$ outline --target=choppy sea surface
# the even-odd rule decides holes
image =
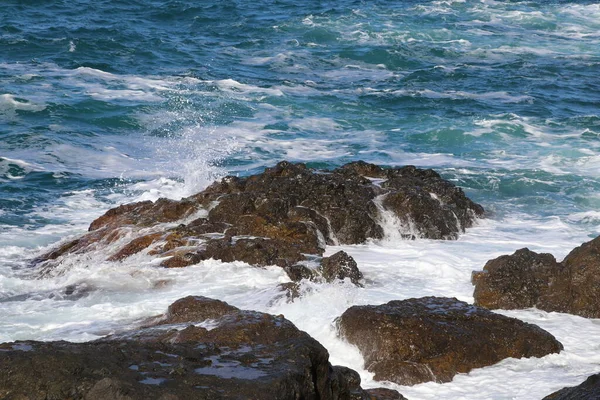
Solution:
[[[85,0],[44,2],[7,0],[0,11],[0,340],[91,340],[127,327],[138,319],[163,312],[169,303],[190,293],[218,298],[240,307],[284,315],[327,347],[333,362],[359,370],[365,387],[380,386],[363,367],[359,351],[337,338],[332,321],[350,306],[430,295],[449,296],[472,302],[471,270],[480,270],[487,260],[523,247],[553,254],[560,260],[574,247],[600,234],[600,3],[589,1],[397,1],[235,0],[227,1]],[[385,165],[414,165],[435,169],[486,208],[490,215],[456,241],[404,240],[391,232],[385,240],[342,248],[355,257],[367,280],[364,289],[348,284],[305,284],[305,297],[287,304],[275,287],[288,279],[281,270],[213,261],[178,270],[159,269],[143,254],[117,263],[85,256],[66,264],[60,274],[38,279],[27,261],[58,243],[84,232],[92,220],[118,204],[161,197],[178,198],[198,192],[215,179],[228,174],[249,175],[284,159],[327,168],[358,159]],[[457,376],[447,384],[426,383],[408,388],[389,384],[411,399],[538,399],[564,386],[574,385],[600,370],[600,321],[533,309],[501,313],[536,324],[554,334],[565,346],[563,353],[538,359],[513,359]],[[87,289],[83,296],[67,296],[64,288],[74,284]]]

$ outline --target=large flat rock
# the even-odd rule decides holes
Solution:
[[[282,316],[275,316],[258,312],[240,310],[217,300],[191,296],[180,300],[171,305],[165,315],[151,319],[141,328],[87,343],[51,342],[28,341],[0,344],[0,399],[56,400],[73,399],[114,400],[160,399],[164,400],[203,399],[376,399],[360,388],[360,378],[356,372],[344,367],[333,367],[328,361],[328,352],[319,343]]]
[[[466,373],[473,369],[494,364],[506,358],[540,357],[561,351],[563,347],[552,335],[538,327],[516,319],[493,313],[485,309],[451,298],[424,297],[424,298],[394,301],[381,305],[354,306],[345,311],[338,321],[340,335],[349,342],[357,346],[364,358],[366,369],[374,373],[374,379],[391,381],[403,385],[412,385],[429,381],[448,382],[458,373]]]

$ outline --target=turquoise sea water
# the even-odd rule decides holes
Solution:
[[[315,167],[331,167],[357,159],[388,165],[412,164],[433,168],[460,186],[489,212],[490,221],[466,238],[464,244],[392,243],[414,265],[422,260],[410,251],[434,254],[434,265],[464,266],[454,283],[421,281],[426,267],[396,278],[417,285],[406,292],[390,290],[341,301],[344,305],[419,294],[433,286],[442,294],[470,298],[469,270],[481,268],[486,259],[526,246],[562,257],[573,247],[600,234],[600,3],[591,1],[309,1],[110,1],[3,1],[0,13],[0,300],[6,323],[0,326],[0,339],[28,338],[85,340],[91,329],[102,330],[113,319],[126,320],[150,311],[141,307],[71,330],[73,302],[63,304],[35,291],[36,285],[47,286],[50,292],[68,282],[93,279],[80,270],[61,281],[34,283],[24,277],[29,259],[44,247],[85,230],[92,219],[118,203],[165,196],[176,198],[197,192],[218,176],[255,173],[280,160],[301,161]],[[134,280],[129,287],[98,286],[114,308],[141,284]],[[251,303],[233,292],[234,282],[216,294],[243,305],[272,312],[270,301]],[[553,380],[558,388],[573,382],[596,368],[593,360]],[[350,249],[369,266],[381,257],[385,269],[394,264],[372,248]],[[65,320],[48,329],[47,312],[59,309]],[[500,388],[489,398],[529,398]],[[36,315],[24,329],[19,320],[24,309]],[[473,254],[466,260],[446,260],[464,250]],[[410,398],[429,398],[427,388]],[[318,337],[320,330],[303,327]],[[174,289],[164,301],[181,293]],[[95,307],[98,302],[76,306]]]

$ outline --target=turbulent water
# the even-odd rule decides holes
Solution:
[[[600,234],[600,3],[587,1],[323,1],[309,0],[155,1],[87,0],[49,2],[4,0],[0,13],[0,342],[23,339],[87,341],[122,329],[145,317],[163,312],[169,303],[190,293],[214,297],[244,308],[283,314],[326,346],[333,362],[359,370],[365,387],[380,386],[365,369],[358,351],[337,338],[332,321],[349,306],[431,295],[450,296],[472,302],[471,270],[480,270],[487,260],[523,247],[554,254],[560,261],[570,249]],[[147,256],[135,256],[119,264],[83,256],[65,265],[61,273],[39,279],[27,262],[60,241],[83,233],[92,220],[115,205],[144,199],[179,198],[199,191],[216,178],[229,174],[254,174],[282,159],[306,162],[312,167],[332,167],[357,159],[387,165],[414,165],[433,168],[462,188],[491,214],[455,241],[403,241],[389,226],[386,240],[342,248],[355,257],[366,278],[365,289],[348,284],[304,284],[305,297],[288,305],[274,287],[288,279],[280,268],[254,269],[242,263],[210,261],[179,270],[158,269]],[[600,371],[599,321],[534,310],[502,312],[538,325],[554,334],[565,346],[563,353],[538,359],[512,359],[456,377],[448,384],[427,383],[411,387],[392,386],[411,399],[537,399]],[[78,295],[65,295],[68,285],[86,288]]]

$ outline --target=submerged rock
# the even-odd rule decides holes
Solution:
[[[242,178],[230,176],[214,183],[202,192],[179,201],[163,199],[123,205],[110,210],[91,224],[89,233],[56,249],[36,260],[50,271],[68,255],[112,249],[106,258],[110,261],[120,261],[141,252],[164,258],[162,265],[169,268],[184,267],[211,258],[227,261],[243,261],[255,266],[278,265],[289,271],[292,280],[303,274],[296,266],[308,260],[321,257],[327,244],[359,244],[370,238],[383,238],[382,213],[389,213],[404,226],[405,236],[438,239],[456,239],[459,234],[472,225],[475,218],[483,215],[483,208],[467,198],[461,189],[444,180],[434,171],[408,167],[386,169],[362,162],[351,163],[332,171],[314,171],[301,164],[292,164],[284,161],[260,174]],[[333,261],[334,257],[324,258],[321,270],[326,280],[348,277],[357,285],[361,275],[350,256],[346,255],[342,264]]]
[[[563,347],[552,335],[538,327],[513,318],[506,317],[452,298],[425,297],[425,298],[394,301],[378,306],[354,306],[345,311],[338,320],[339,334],[352,344],[357,346],[364,358],[366,369],[375,374],[374,379],[391,381],[403,385],[412,385],[429,381],[448,382],[458,373],[468,373],[471,369],[492,365],[506,358],[539,357],[561,351]]]
[[[512,309],[535,307],[542,310],[570,313],[590,318],[600,318],[600,236],[571,251],[560,264],[551,254],[539,254],[523,248],[510,255],[506,255],[487,262],[482,271],[473,273],[472,281],[475,286],[474,294],[475,304],[489,308]]]
[[[545,397],[543,400],[596,400],[600,399],[600,374],[596,374],[587,378],[584,382],[577,386],[573,387],[566,387]]]
[[[327,351],[315,340],[283,317],[239,309],[217,300],[190,296],[173,303],[164,316],[158,317],[144,328],[86,343],[52,342],[19,342],[0,344],[0,397],[4,399],[154,399],[173,400],[182,399],[351,399],[356,400],[373,398],[360,387],[360,378],[356,372],[344,367],[333,367],[329,364]]]

